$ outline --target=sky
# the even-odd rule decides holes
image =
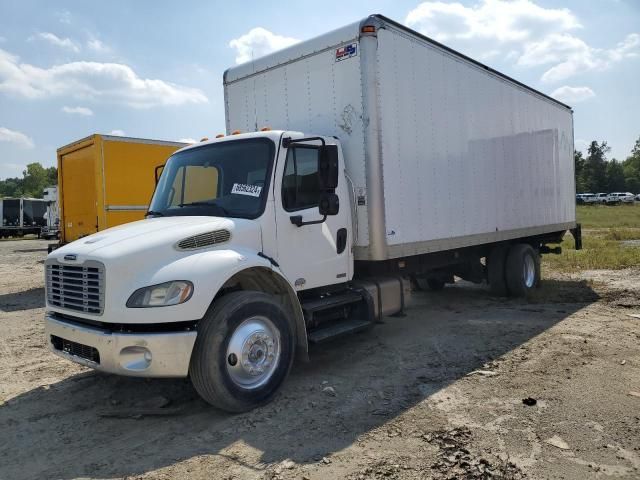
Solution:
[[[318,35],[379,12],[574,107],[575,148],[583,151],[591,140],[606,140],[612,148],[609,158],[626,159],[640,131],[640,0],[505,0],[443,1],[375,0],[359,2],[324,0],[320,9],[317,2],[305,1],[271,3],[249,0],[238,2],[143,0],[80,1],[0,0],[0,178],[21,176],[26,164],[37,161],[48,167],[56,164],[56,149],[93,133],[171,140],[194,140],[225,132],[222,73],[234,65]]]

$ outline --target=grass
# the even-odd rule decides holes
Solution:
[[[630,205],[624,204],[615,206],[597,205],[578,205],[576,213],[578,222],[582,224],[583,229],[600,228],[621,228],[625,227],[632,228],[640,228],[640,204],[632,204]]]
[[[640,205],[620,205],[616,206],[577,206],[577,220],[582,224],[583,232],[583,249],[579,251],[574,250],[574,243],[571,235],[567,235],[562,243],[562,255],[545,255],[543,259],[544,265],[552,269],[567,272],[585,269],[621,269],[640,266],[640,245],[628,245],[624,241],[635,240],[640,240]]]

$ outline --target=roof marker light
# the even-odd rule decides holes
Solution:
[[[259,130],[262,132],[271,131],[271,128],[266,126],[264,127],[263,127]]]
[[[226,135],[222,134],[218,134],[214,137],[217,138],[222,138]]]
[[[208,137],[205,137],[201,138],[200,142],[208,141],[209,140]]]
[[[361,28],[361,33],[375,33],[376,31],[376,27],[371,25],[366,25]]]
[[[239,130],[235,130],[230,134],[233,135],[237,135],[243,133]]]

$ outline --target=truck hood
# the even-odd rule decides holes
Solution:
[[[114,227],[74,241],[52,252],[48,258],[55,258],[66,264],[64,256],[73,255],[77,256],[71,263],[77,263],[89,258],[96,259],[122,258],[134,254],[143,252],[147,254],[155,250],[171,250],[176,254],[175,243],[192,236],[224,229],[229,231],[234,245],[249,247],[257,250],[261,250],[261,239],[259,225],[255,220],[202,216],[183,216],[181,217],[167,217],[151,218]],[[215,244],[207,248],[216,248]]]

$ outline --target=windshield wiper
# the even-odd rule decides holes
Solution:
[[[149,210],[146,214],[145,216],[157,216],[161,217],[165,215],[164,214],[160,212]]]
[[[177,205],[180,207],[201,206],[205,206],[214,207],[220,210],[224,215],[228,215],[230,213],[225,208],[216,203],[212,202],[196,201],[197,202],[184,203]]]

